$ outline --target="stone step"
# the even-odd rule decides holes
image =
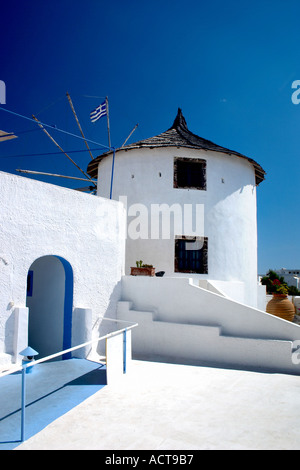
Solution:
[[[132,347],[133,355],[152,358],[157,355],[161,359],[166,358],[194,363],[198,361],[223,365],[261,369],[286,373],[300,373],[300,366],[292,363],[292,355],[294,351],[292,341],[266,338],[255,338],[222,334],[222,325],[215,325],[188,323],[171,321],[163,321],[157,317],[157,312],[132,309],[134,303],[121,301],[118,306],[118,318],[136,322],[140,325],[132,332]]]

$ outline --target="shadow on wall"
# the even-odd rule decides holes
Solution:
[[[14,353],[13,348],[14,350],[14,335],[16,319],[16,314],[14,308],[14,307],[10,302],[7,307],[7,310],[12,310],[12,311],[5,324],[5,351],[3,351],[7,354],[13,355]]]
[[[120,280],[116,285],[113,290],[110,296],[108,306],[106,310],[103,318],[112,319],[116,319],[117,305],[118,301],[121,299],[122,287],[122,281]],[[103,336],[112,332],[118,329],[117,326],[117,322],[102,321],[98,318],[95,322],[93,326],[93,332],[98,331],[98,336]],[[105,346],[105,341],[99,341],[97,348],[97,353],[100,355],[106,355]]]

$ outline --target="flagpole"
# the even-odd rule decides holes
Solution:
[[[106,96],[105,100],[105,104],[107,120],[108,138],[109,150],[113,152],[112,161],[111,177],[110,190],[110,199],[112,199],[113,183],[114,175],[115,155],[115,148],[111,147],[110,129],[109,114],[109,110],[108,97]],[[90,114],[92,122],[94,122],[100,118],[105,114],[103,113],[102,115],[102,107],[103,103]]]
[[[107,124],[108,134],[108,138],[109,148],[111,148],[111,144],[110,131],[109,114],[109,107],[108,102],[108,98],[106,95],[106,102],[107,118]]]
[[[112,164],[111,177],[110,194],[110,199],[112,199],[113,184],[114,174],[115,155],[115,149],[114,147],[113,152]]]
[[[111,148],[110,127],[109,114],[109,109],[108,98],[106,95],[106,104],[107,120],[108,138],[108,142],[110,150]],[[113,184],[114,174],[115,155],[115,149],[113,149],[112,167],[111,172],[111,176],[110,195],[110,199],[112,199]]]

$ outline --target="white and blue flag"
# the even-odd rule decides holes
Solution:
[[[92,122],[95,122],[103,116],[105,116],[107,113],[107,108],[106,101],[102,102],[97,108],[90,113],[90,118]]]

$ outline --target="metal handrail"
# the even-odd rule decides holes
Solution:
[[[38,364],[60,356],[86,346],[100,341],[120,334],[128,331],[138,326],[138,323],[133,323],[128,321],[106,318],[102,318],[102,320],[110,321],[120,323],[126,323],[132,325],[107,334],[98,338],[67,349],[51,355],[45,357],[38,360],[33,360],[27,363],[23,363],[22,365],[12,368],[7,371],[0,373],[0,378],[18,371],[22,371],[22,390],[21,423],[21,442],[24,442],[25,438],[25,410],[26,370],[28,367],[32,367]]]
[[[120,323],[130,323],[131,326],[112,332],[94,340],[89,341],[81,344],[77,346],[61,351],[37,360],[34,360],[27,364],[22,364],[22,365],[11,368],[7,371],[0,373],[0,378],[7,375],[14,373],[23,369],[24,368],[31,367],[39,363],[46,362],[46,361],[73,351],[102,340],[110,337],[115,336],[127,330],[133,329],[134,327],[138,326],[138,323],[133,323],[128,321],[122,320],[118,320],[107,318],[102,318],[102,320],[110,321]]]

